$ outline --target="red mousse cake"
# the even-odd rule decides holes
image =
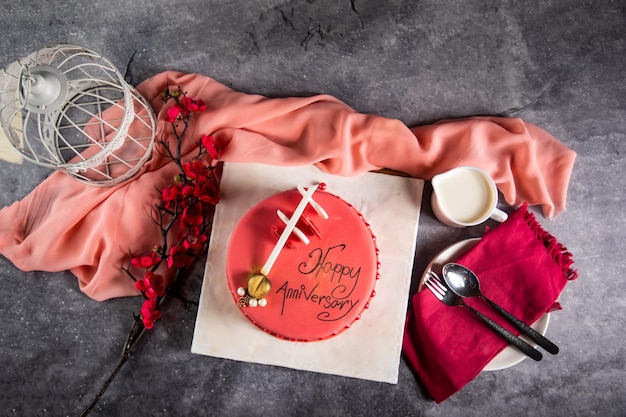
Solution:
[[[233,230],[227,253],[226,270],[229,286],[235,302],[245,316],[254,324],[274,336],[293,341],[318,341],[336,335],[350,327],[369,306],[370,300],[375,294],[374,290],[380,267],[375,238],[363,216],[351,205],[337,196],[321,190],[323,186],[312,195],[313,201],[306,206],[287,242],[264,279],[257,281],[259,271],[263,268],[287,224],[303,197],[301,192],[295,189],[276,194],[262,201],[247,212]],[[255,291],[259,286],[265,289],[260,297]]]

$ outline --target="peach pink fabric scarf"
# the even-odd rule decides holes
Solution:
[[[191,97],[203,99],[208,105],[207,111],[195,116],[188,132],[185,152],[192,153],[201,134],[212,134],[225,148],[221,159],[227,161],[264,163],[278,165],[302,165],[315,164],[323,170],[340,175],[355,175],[369,170],[388,168],[427,180],[439,173],[460,165],[472,165],[482,168],[493,177],[508,203],[540,205],[546,217],[553,217],[565,209],[567,186],[576,154],[544,131],[519,119],[491,117],[481,117],[444,121],[432,125],[409,128],[397,120],[358,113],[337,99],[327,95],[304,98],[271,98],[234,91],[206,76],[164,71],[136,87],[151,103],[158,115],[157,136],[167,135],[169,125],[164,121],[166,107],[159,96],[163,88],[181,86]],[[0,211],[0,252],[22,270],[71,271],[78,279],[81,290],[96,300],[139,294],[121,268],[128,264],[128,254],[146,252],[159,240],[159,232],[150,219],[151,208],[159,199],[158,190],[170,183],[175,171],[174,163],[156,153],[133,180],[108,188],[91,187],[59,172],[54,173],[23,199]]]

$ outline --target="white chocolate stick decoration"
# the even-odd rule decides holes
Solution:
[[[303,197],[290,219],[279,210],[277,212],[278,216],[286,225],[275,246],[269,256],[265,264],[259,272],[253,274],[248,278],[247,289],[239,288],[238,293],[242,298],[244,294],[249,297],[247,302],[244,298],[240,299],[241,306],[247,305],[251,307],[260,306],[264,306],[268,303],[264,297],[271,289],[271,282],[267,276],[281,251],[284,247],[290,235],[294,233],[308,245],[309,239],[296,226],[304,211],[307,205],[311,204],[316,211],[327,220],[328,216],[321,206],[312,200],[312,196],[317,189],[319,185],[314,185],[305,192],[304,187],[297,187]]]
[[[315,200],[311,198],[310,203],[311,205],[317,213],[325,219],[328,219],[329,217],[327,213]],[[303,197],[305,194],[305,188],[298,184],[297,189]]]
[[[312,195],[318,189],[318,184],[313,186],[309,187],[286,226],[265,264],[260,270],[260,274],[267,276],[274,264],[279,254],[283,248],[305,209],[311,200]]]
[[[306,235],[297,227],[294,227],[293,232],[305,245],[309,245],[310,241]],[[289,220],[289,219],[281,210],[277,210],[277,214],[280,220],[286,225],[288,224]]]

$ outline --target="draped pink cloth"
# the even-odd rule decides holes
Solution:
[[[327,95],[299,98],[271,98],[234,91],[206,76],[165,71],[145,81],[136,88],[149,100],[158,115],[157,138],[168,134],[170,127],[165,121],[165,111],[171,104],[164,104],[159,95],[165,86],[180,86],[190,97],[203,99],[208,105],[207,111],[194,115],[183,151],[192,154],[202,134],[214,135],[224,149],[220,158],[225,161],[261,163],[292,166],[313,164],[330,173],[349,176],[380,168],[397,170],[427,180],[439,173],[460,165],[472,165],[483,169],[493,177],[508,203],[540,205],[548,218],[565,210],[567,187],[576,154],[543,130],[520,119],[495,117],[482,117],[443,121],[432,125],[409,128],[399,121],[372,115],[358,113],[337,99]],[[120,269],[128,263],[128,254],[146,252],[159,240],[159,231],[150,218],[151,209],[160,197],[158,190],[170,183],[177,170],[170,160],[155,152],[136,177],[129,181],[109,188],[91,187],[61,173],[54,173],[23,199],[0,211],[0,252],[22,270],[71,271],[78,279],[81,290],[96,300],[138,294],[131,279]]]

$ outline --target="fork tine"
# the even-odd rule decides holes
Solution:
[[[435,276],[436,277],[431,280],[434,285],[445,295],[445,294],[448,290],[448,289],[442,282],[439,277],[435,275]]]
[[[425,285],[438,297],[441,301],[445,295],[445,291],[443,291],[436,281],[430,276],[425,280]]]
[[[441,279],[439,275],[431,269],[428,273],[431,277],[434,280],[438,280],[436,281],[441,282]]]
[[[428,272],[429,278],[435,286],[441,290],[442,291],[447,292],[447,287],[443,284],[441,279],[433,270],[429,270]]]
[[[434,296],[440,300],[442,300],[443,299],[443,295],[439,292],[439,290],[434,287],[430,279],[425,280],[425,282],[426,286]]]

